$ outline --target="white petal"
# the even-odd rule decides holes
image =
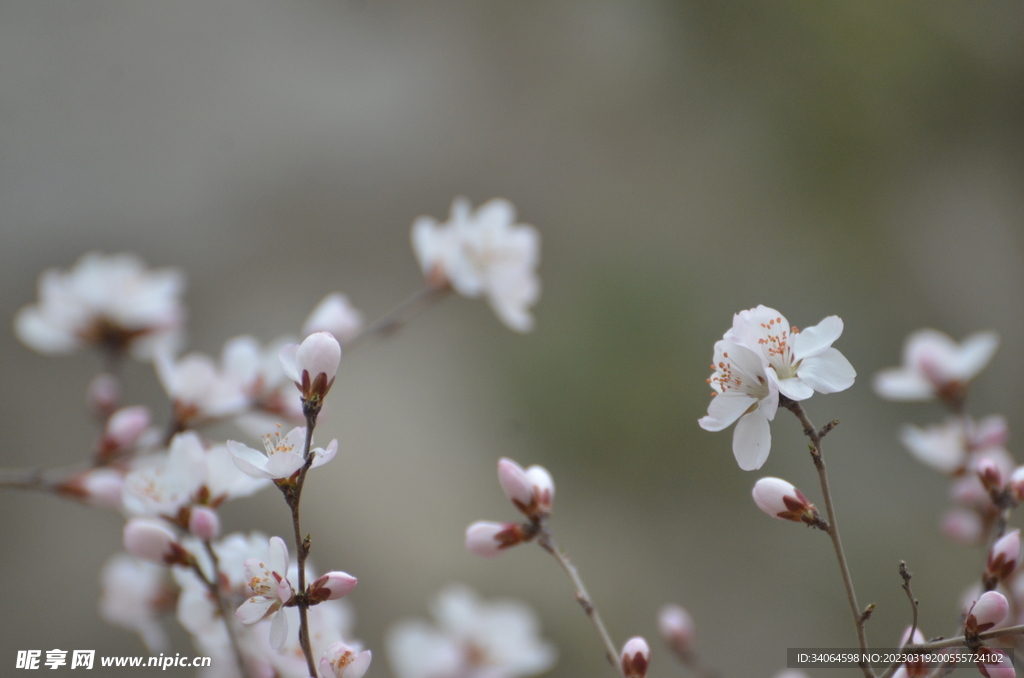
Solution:
[[[734,431],[733,446],[734,455],[739,465],[742,470],[755,470],[761,468],[770,452],[771,437],[769,424],[762,411],[759,409],[741,417]]]
[[[798,360],[816,355],[822,352],[841,336],[844,327],[843,322],[838,316],[829,316],[816,325],[806,328],[798,333],[794,339],[793,345],[794,359]]]
[[[368,669],[371,662],[372,655],[370,650],[364,650],[358,654],[354,660],[345,669],[343,673],[343,678],[362,678]]]
[[[289,560],[287,547],[284,541],[279,537],[270,537],[269,544],[269,551],[268,560],[271,571],[275,572],[283,576],[287,571]]]
[[[794,377],[795,378],[778,379],[776,381],[780,393],[793,400],[799,401],[810,398],[814,394],[814,389],[800,378]]]
[[[745,394],[736,392],[728,392],[719,394],[711,399],[708,409],[708,415],[700,419],[698,423],[704,430],[713,431],[720,431],[728,427],[743,415],[758,400]]]
[[[927,400],[936,396],[932,385],[920,372],[898,368],[889,368],[876,374],[874,380],[874,390],[881,397],[893,400]]]
[[[280,348],[279,357],[282,369],[288,379],[296,383],[301,383],[302,379],[297,363],[297,353],[299,348],[299,344],[288,344]]]
[[[262,620],[270,609],[277,601],[268,597],[260,596],[254,596],[249,598],[238,607],[236,611],[236,617],[244,624],[252,624]]]
[[[333,439],[326,449],[326,450],[318,448],[314,451],[314,459],[311,468],[313,468],[324,465],[334,458],[336,454],[338,446],[337,439]]]
[[[226,444],[236,467],[243,472],[251,476],[258,478],[274,478],[267,470],[267,457],[261,453],[236,441],[228,440]]]
[[[288,630],[287,616],[282,611],[277,614],[275,614],[271,622],[269,637],[271,647],[280,651],[285,645],[287,640]]]
[[[998,347],[1000,337],[994,332],[979,332],[968,337],[963,340],[958,358],[956,371],[961,380],[969,380],[978,374],[990,361]]]
[[[798,370],[798,377],[819,393],[833,393],[845,390],[853,384],[856,376],[856,372],[848,360],[836,348],[827,348],[815,356],[804,360]]]

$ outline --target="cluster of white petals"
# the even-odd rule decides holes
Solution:
[[[273,648],[278,649],[283,647],[287,639],[288,628],[287,617],[282,614],[275,614],[293,598],[293,589],[287,577],[289,561],[287,547],[280,537],[270,537],[268,559],[251,558],[245,562],[245,576],[252,594],[236,611],[236,615],[243,624],[252,624],[272,617],[270,632],[270,643]]]
[[[845,357],[831,346],[843,333],[843,321],[835,316],[829,316],[816,325],[799,332],[776,310],[763,305],[734,315],[733,325],[715,345],[713,373],[709,380],[714,395],[706,415],[698,421],[705,430],[720,431],[737,422],[733,440],[733,452],[740,467],[745,470],[759,469],[770,452],[771,438],[769,422],[775,418],[780,394],[796,402],[809,398],[815,393],[833,393],[847,389],[853,384],[856,372]]]
[[[150,358],[156,345],[173,344],[184,320],[185,312],[180,298],[184,287],[184,277],[176,268],[149,270],[139,258],[130,254],[105,255],[93,252],[83,255],[68,272],[48,269],[39,277],[39,302],[21,309],[15,319],[15,332],[23,343],[44,354],[69,353],[84,346],[100,346],[113,350],[130,349],[137,358]]]
[[[972,334],[958,344],[946,334],[932,329],[921,329],[909,335],[904,344],[902,366],[880,371],[875,377],[874,388],[881,397],[893,400],[928,400],[936,398],[956,400],[962,398],[963,389],[990,361],[998,347],[999,339],[996,333],[989,331]]]
[[[540,237],[535,228],[525,224],[516,224],[515,208],[504,199],[493,199],[474,210],[466,198],[457,198],[452,204],[448,222],[443,223],[426,216],[418,218],[413,225],[411,236],[414,251],[421,268],[431,285],[447,284],[464,296],[471,298],[486,296],[499,319],[508,327],[519,332],[529,332],[533,327],[534,320],[529,310],[539,299],[540,281],[536,271],[539,260]]]
[[[154,563],[124,554],[117,554],[109,559],[103,568],[101,575],[102,595],[99,606],[101,616],[110,623],[138,633],[151,653],[164,652],[169,645],[167,636],[159,620],[173,599],[173,593],[167,580],[167,569]]]
[[[418,620],[401,621],[391,629],[386,639],[388,657],[395,678],[435,678],[439,676],[458,676],[462,678],[512,678],[535,675],[548,670],[555,661],[556,651],[550,644],[540,639],[536,614],[520,601],[482,601],[476,593],[463,586],[452,586],[441,592],[431,606],[437,625]]]
[[[195,352],[176,359],[165,351],[158,351],[153,364],[160,382],[173,404],[177,420],[183,424],[196,420],[224,417],[239,414],[250,404],[239,380],[233,378],[219,367],[214,359],[207,355]]]
[[[317,332],[327,332],[334,336],[340,343],[345,344],[351,340],[361,332],[364,322],[363,314],[351,304],[347,296],[341,293],[336,292],[327,295],[313,310],[304,323],[302,333],[304,337]]]

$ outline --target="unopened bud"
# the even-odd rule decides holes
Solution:
[[[1020,529],[1008,533],[994,543],[988,555],[986,566],[986,577],[997,581],[1008,578],[1015,569],[1020,558],[1021,552]]]
[[[1018,502],[1024,501],[1024,466],[1020,466],[1015,469],[1011,475],[1008,483],[1008,487],[1012,493],[1013,497]]]
[[[983,657],[989,658],[998,656],[998,662],[977,662],[977,666],[980,673],[987,678],[1015,678],[1015,671],[1011,656],[999,649],[993,649],[982,645],[977,648],[977,655]]]
[[[534,496],[537,502],[538,509],[541,513],[550,514],[552,508],[555,489],[553,478],[546,468],[537,465],[533,465],[526,469],[527,476],[533,486]]]
[[[692,647],[695,635],[695,627],[691,617],[687,611],[679,605],[667,604],[660,609],[658,620],[659,630],[663,639],[670,648],[677,653],[686,652]]]
[[[120,409],[110,417],[105,428],[105,437],[119,449],[123,449],[133,446],[145,430],[149,427],[151,420],[149,409],[144,406],[134,406]]]
[[[88,405],[92,413],[99,419],[106,419],[118,406],[121,396],[121,390],[119,380],[111,373],[100,373],[88,384],[86,396]]]
[[[647,672],[649,663],[649,647],[644,638],[637,636],[627,641],[623,647],[621,654],[621,666],[623,674],[626,678],[644,678]]]
[[[981,633],[990,629],[1004,620],[1009,610],[1008,601],[1002,594],[995,591],[989,591],[982,594],[969,611],[965,624],[965,632],[974,634]]]
[[[215,510],[205,506],[192,506],[190,513],[188,528],[190,533],[202,540],[207,541],[214,540],[219,534],[220,530],[219,517]]]
[[[528,515],[534,502],[534,494],[533,485],[524,469],[516,462],[507,458],[501,458],[498,463],[498,472],[499,482],[508,499],[522,512]]]
[[[347,573],[338,571],[332,571],[320,577],[310,585],[309,596],[312,603],[342,598],[353,590],[357,583],[357,578],[352,576]]]
[[[780,519],[801,522],[811,525],[816,525],[822,522],[815,506],[808,501],[805,496],[790,483],[782,479],[771,477],[759,479],[753,488],[752,495],[757,506],[768,515]]]
[[[927,662],[919,659],[918,661],[908,661],[901,666],[904,678],[923,678],[929,673],[929,667]],[[911,626],[906,628],[902,635],[899,647],[902,648],[908,645],[915,645],[924,643],[926,640],[924,635],[919,628]],[[922,657],[923,655],[915,654],[914,657]]]
[[[1002,491],[1004,484],[1004,480],[1002,472],[999,466],[993,459],[987,457],[983,457],[976,463],[976,472],[980,481],[989,493]]]
[[[188,553],[175,541],[175,534],[162,523],[151,519],[136,518],[129,521],[125,526],[123,533],[123,544],[128,553],[142,559],[164,565],[179,564],[186,564]]]
[[[305,338],[301,344],[289,344],[282,347],[278,353],[284,373],[299,387],[304,403],[311,403],[318,412],[323,400],[333,383],[340,362],[341,348],[334,336],[327,332],[316,332]]]
[[[525,534],[521,526],[516,523],[498,523],[486,521],[479,521],[472,524],[467,528],[465,542],[466,549],[485,558],[492,558],[497,556],[505,549],[528,540],[533,536]]]

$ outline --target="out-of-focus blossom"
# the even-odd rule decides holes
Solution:
[[[219,518],[215,510],[205,506],[196,506],[191,509],[189,518],[188,529],[191,534],[204,541],[209,541],[214,539],[219,536],[220,528]]]
[[[211,357],[198,353],[191,353],[179,359],[172,358],[168,352],[160,351],[156,356],[154,363],[158,377],[165,391],[173,403],[176,422],[182,428],[189,426],[193,421],[230,416],[240,413],[248,406],[249,401],[238,382],[223,373]]]
[[[363,314],[351,304],[347,296],[341,293],[336,292],[327,295],[314,309],[304,323],[302,333],[304,337],[317,332],[327,332],[331,334],[343,345],[359,334],[363,326]]]
[[[117,469],[105,467],[98,467],[81,472],[57,486],[55,490],[63,495],[83,502],[90,505],[104,508],[121,509],[122,503],[124,472]]]
[[[958,543],[969,546],[973,546],[979,544],[983,533],[982,519],[977,512],[963,509],[952,509],[943,515],[941,523],[942,532],[949,538]]]
[[[707,415],[699,420],[699,426],[708,431],[721,431],[736,422],[732,445],[734,456],[742,470],[758,470],[767,459],[771,444],[770,422],[774,419],[780,401],[777,380],[768,377],[765,366],[753,351],[724,339],[716,342],[712,368],[716,372],[707,380],[714,391]]]
[[[99,374],[91,380],[87,388],[86,398],[88,406],[93,414],[102,420],[110,416],[118,406],[121,400],[121,387],[118,378],[110,373],[104,372]]]
[[[790,326],[786,318],[773,308],[760,305],[756,308],[739,312],[734,317],[732,327],[723,338],[744,347],[759,355],[769,377],[776,381],[781,394],[793,400],[803,400],[811,397],[815,391],[825,394],[843,391],[854,383],[856,372],[847,359],[837,349],[830,347],[842,334],[844,322],[837,316],[828,316],[818,324],[800,331]]]
[[[372,656],[369,650],[360,651],[358,647],[353,647],[340,641],[331,645],[323,655],[319,663],[319,667],[322,678],[362,678],[369,667]]]
[[[928,673],[930,668],[927,662],[919,660],[902,663],[901,667],[904,678],[924,678]],[[923,632],[918,628],[911,626],[906,628],[901,637],[899,647],[902,648],[908,645],[914,645],[926,642]]]
[[[625,678],[645,678],[648,669],[650,652],[649,647],[644,638],[637,636],[627,641],[623,646],[620,657],[620,665]]]
[[[39,277],[39,302],[20,310],[15,319],[15,333],[24,344],[44,354],[64,354],[89,345],[120,353],[129,349],[139,359],[151,358],[155,346],[173,344],[186,315],[180,299],[184,286],[184,278],[180,271],[170,268],[151,270],[134,254],[105,255],[93,252],[83,255],[68,272],[48,269]]]
[[[156,520],[141,518],[134,518],[126,523],[123,532],[123,544],[127,552],[134,556],[154,563],[167,565],[178,564],[187,564],[189,560],[189,555],[176,540],[174,532],[161,522]]]
[[[266,563],[259,559],[248,559],[245,564],[245,575],[253,595],[244,602],[236,611],[236,615],[243,624],[252,624],[273,616],[270,632],[270,642],[272,647],[279,649],[284,646],[288,633],[287,617],[282,614],[276,614],[284,604],[290,601],[293,595],[293,589],[287,577],[288,567],[288,550],[283,540],[278,537],[271,537],[269,544],[269,556]]]
[[[411,235],[414,252],[429,284],[437,287],[447,284],[464,296],[471,298],[486,296],[499,319],[508,327],[519,332],[528,332],[533,328],[534,320],[529,310],[539,299],[540,281],[536,271],[539,260],[540,237],[535,228],[525,224],[516,224],[515,208],[507,200],[493,199],[473,211],[468,200],[458,197],[452,205],[448,222],[443,223],[426,216],[418,218],[413,225]]]
[[[167,569],[159,565],[124,554],[117,554],[109,559],[103,567],[101,574],[102,595],[99,604],[100,614],[107,622],[139,634],[151,653],[166,651],[169,646],[168,639],[160,621],[161,616],[171,608],[174,598],[166,576]]]
[[[923,429],[914,425],[904,425],[900,432],[900,440],[910,453],[919,461],[942,473],[951,475],[963,469],[968,455],[966,436],[963,426],[959,420],[951,418],[942,424],[929,426]]]
[[[539,674],[549,669],[554,663],[556,654],[553,647],[539,638],[536,614],[522,603],[515,601],[483,602],[473,591],[461,586],[454,586],[442,591],[431,607],[438,625],[416,620],[403,621],[393,627],[386,638],[389,661],[396,678],[433,678],[437,676],[459,676],[463,678],[512,678]]]
[[[920,329],[907,337],[903,350],[903,361],[900,367],[883,370],[875,376],[874,387],[879,396],[892,400],[929,400],[937,397],[956,405],[962,401],[967,385],[989,362],[997,349],[999,340],[995,332],[981,332],[970,335],[959,345],[946,334],[932,329]]]
[[[690,615],[683,607],[673,604],[666,604],[661,609],[658,616],[658,626],[660,634],[667,645],[677,653],[684,653],[690,651],[695,638],[695,625]]]
[[[280,338],[264,347],[254,337],[243,335],[230,339],[225,343],[221,353],[221,363],[224,376],[237,384],[248,400],[248,409],[235,417],[234,422],[248,433],[259,436],[272,432],[282,420],[295,424],[302,423],[304,419],[300,397],[296,392],[290,380],[286,378],[279,356],[282,347],[293,342],[291,338]]]
[[[980,661],[976,664],[981,674],[987,678],[1015,678],[1015,670],[1011,656],[1001,649],[988,648],[987,646],[982,645],[977,648],[977,654],[982,657],[998,657],[997,661]]]
[[[263,436],[265,454],[236,441],[227,440],[227,446],[238,469],[252,477],[282,480],[290,478],[300,470],[305,462],[303,455],[306,431],[306,427],[298,427],[291,430],[282,438],[279,432]],[[335,438],[326,449],[317,448],[310,451],[313,458],[311,468],[319,467],[333,459],[337,451],[337,441]]]
[[[506,495],[517,509],[532,519],[549,514],[552,508],[554,492],[554,482],[549,472],[543,467],[534,465],[525,470],[516,462],[507,458],[501,458],[498,463],[499,482]]]
[[[499,523],[488,521],[478,521],[471,524],[467,529],[465,539],[465,547],[471,552],[486,558],[492,558],[501,554],[503,550],[533,538],[533,534],[525,534],[522,526],[517,523]]]

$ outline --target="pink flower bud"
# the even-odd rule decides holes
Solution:
[[[143,559],[160,564],[169,564],[183,563],[183,557],[186,553],[182,547],[175,541],[175,534],[162,523],[151,519],[136,518],[129,521],[125,526],[123,533],[123,545],[130,554]]]
[[[319,667],[322,678],[361,678],[366,672],[370,664],[372,655],[368,649],[358,653],[358,649],[339,641],[332,644],[322,656]]]
[[[486,521],[479,521],[470,525],[466,530],[465,547],[471,552],[486,558],[493,558],[500,554],[502,550],[528,540],[533,537],[525,535],[520,525],[516,523],[498,523]]]
[[[782,479],[771,477],[759,479],[753,488],[752,495],[757,506],[768,515],[780,519],[815,524],[820,521],[816,508],[807,500],[805,496],[790,483]]]
[[[999,662],[978,662],[977,665],[980,673],[987,678],[1015,678],[1015,672],[1012,661],[1012,657],[1008,655],[1002,650],[994,649],[982,645],[978,647],[977,653],[982,656],[992,657],[999,654]]]
[[[119,449],[128,448],[135,444],[144,431],[149,427],[151,420],[149,409],[144,406],[134,406],[120,409],[110,417],[105,428],[104,436]]]
[[[526,474],[533,487],[535,498],[539,512],[549,515],[552,509],[555,487],[553,479],[550,473],[542,466],[534,465],[526,469]]]
[[[1008,612],[1008,601],[1002,594],[995,591],[988,591],[981,595],[968,612],[965,629],[969,633],[981,633],[992,628],[1004,620]]]
[[[1020,558],[1021,552],[1020,529],[1007,533],[994,544],[987,558],[986,571],[986,576],[998,580],[1007,578],[1014,571]]]
[[[122,499],[123,477],[122,473],[111,468],[99,467],[80,473],[57,487],[57,491],[65,495],[90,505],[106,508],[120,509],[122,505]]]
[[[621,654],[621,667],[625,678],[644,678],[647,672],[649,661],[649,647],[644,638],[637,636],[627,641],[623,647]]]
[[[978,544],[981,538],[983,528],[981,518],[976,512],[963,509],[952,509],[943,516],[941,526],[943,533],[952,540],[961,544],[972,546]]]
[[[524,469],[513,460],[506,458],[501,458],[498,463],[498,472],[499,482],[506,495],[519,510],[525,514],[530,515],[530,510],[534,502],[534,492],[533,485]]]
[[[220,527],[218,515],[215,510],[205,506],[195,506],[191,508],[189,523],[189,532],[202,540],[207,541],[213,540],[219,535]]]
[[[357,583],[357,578],[341,571],[332,571],[320,577],[310,585],[309,595],[312,602],[321,602],[325,600],[333,600],[343,597],[352,591]]]
[[[904,678],[923,678],[927,675],[929,668],[927,662],[921,661],[914,661],[905,663],[901,666]],[[902,634],[899,647],[902,648],[908,645],[914,645],[926,642],[924,635],[919,628],[912,627],[908,626]],[[913,628],[913,635],[910,634]]]
[[[1008,486],[1017,502],[1024,501],[1024,466],[1020,466],[1015,469],[1011,475],[1008,484]]]
[[[111,373],[99,373],[89,384],[87,390],[87,402],[91,411],[98,417],[105,418],[116,409],[121,397],[121,390],[119,380]]]
[[[673,604],[667,604],[660,609],[658,620],[658,624],[661,635],[667,645],[676,652],[686,652],[691,648],[695,637],[695,627],[692,619],[688,612],[680,606]]]
[[[999,466],[993,459],[987,457],[983,457],[976,462],[976,472],[985,489],[991,492],[1002,490],[1004,483],[1003,475]]]

